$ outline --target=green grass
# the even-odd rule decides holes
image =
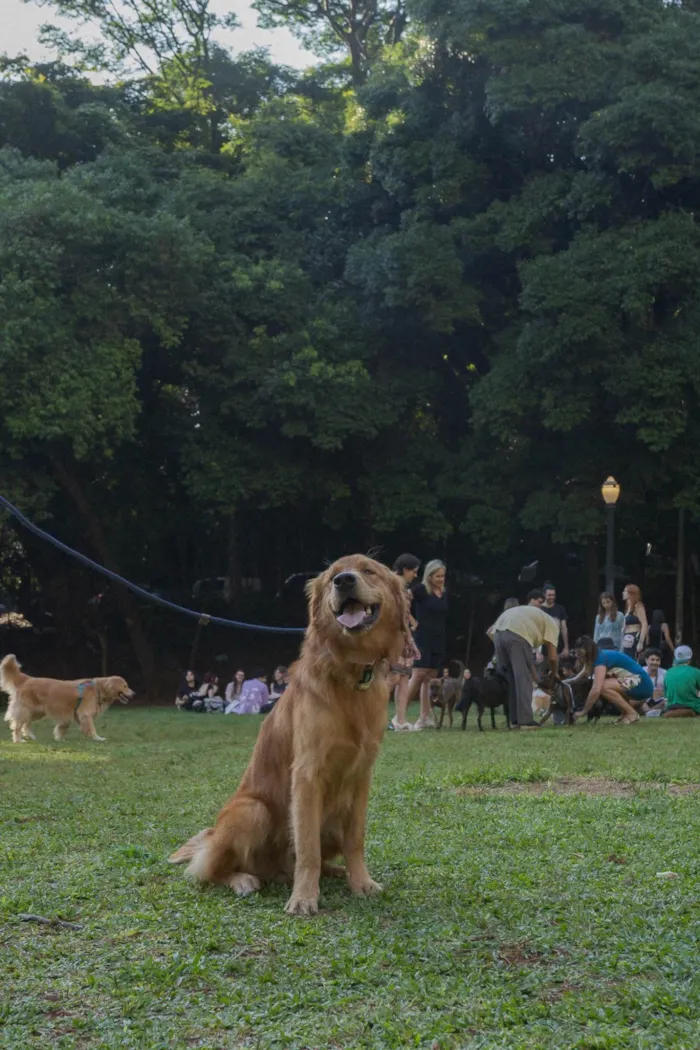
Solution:
[[[669,782],[700,782],[700,724],[647,722],[639,727],[552,729],[533,734],[458,732],[387,735],[377,770],[368,819],[369,870],[386,888],[378,899],[353,900],[336,880],[323,883],[323,912],[313,920],[284,915],[285,887],[272,887],[245,901],[217,889],[196,887],[165,861],[171,850],[210,821],[236,784],[257,733],[257,719],[189,716],[166,710],[113,709],[99,724],[109,743],[91,745],[72,731],[61,746],[52,742],[49,723],[38,724],[38,743],[0,746],[0,1047],[7,1048],[302,1048],[424,1048],[450,1050],[667,1048],[694,1050],[700,1045],[700,969],[698,965],[699,796],[672,793]],[[639,786],[626,797],[518,793],[517,785],[575,774],[631,781]],[[18,921],[22,911],[79,922],[82,930],[54,929]],[[660,881],[655,873],[672,870],[679,877]],[[489,790],[510,783],[509,793]]]

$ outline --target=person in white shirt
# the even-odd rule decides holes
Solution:
[[[666,672],[661,666],[662,655],[660,650],[654,648],[646,649],[645,656],[645,668],[654,685],[653,699],[647,703],[651,707],[663,702],[665,697],[664,689]]]

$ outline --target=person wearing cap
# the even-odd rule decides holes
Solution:
[[[668,670],[665,677],[666,709],[661,717],[668,718],[694,717],[700,714],[700,670],[690,665],[693,655],[692,649],[685,645],[680,645],[675,650],[673,667]]]

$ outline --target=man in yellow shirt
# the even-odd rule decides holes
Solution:
[[[532,711],[532,690],[536,677],[534,667],[533,650],[545,646],[552,673],[556,672],[558,659],[559,624],[540,607],[545,599],[541,591],[532,591],[528,596],[528,605],[514,607],[503,612],[492,628],[497,668],[504,670],[510,680],[509,701],[511,723],[522,729],[537,728]]]

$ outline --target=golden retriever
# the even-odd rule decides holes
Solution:
[[[5,720],[10,723],[14,743],[35,738],[31,728],[31,723],[47,716],[55,721],[54,736],[57,741],[62,740],[73,719],[77,721],[83,734],[94,741],[105,741],[96,731],[93,719],[117,700],[126,704],[134,695],[125,680],[118,676],[68,681],[24,675],[15,655],[7,655],[0,663],[0,687],[10,698]]]
[[[351,892],[358,895],[373,895],[382,889],[370,876],[364,860],[365,822],[371,776],[387,721],[389,663],[398,659],[407,643],[406,605],[400,578],[371,558],[355,554],[339,560],[306,586],[309,599],[309,624],[299,660],[291,669],[289,686],[262,725],[252,756],[238,790],[218,815],[215,827],[202,831],[169,857],[172,864],[190,860],[188,872],[198,879],[230,887],[240,896],[259,890],[262,881],[293,881],[293,890],[285,908],[289,914],[310,915],[318,911],[320,873],[346,876]],[[342,854],[346,865],[339,868],[327,862]]]

